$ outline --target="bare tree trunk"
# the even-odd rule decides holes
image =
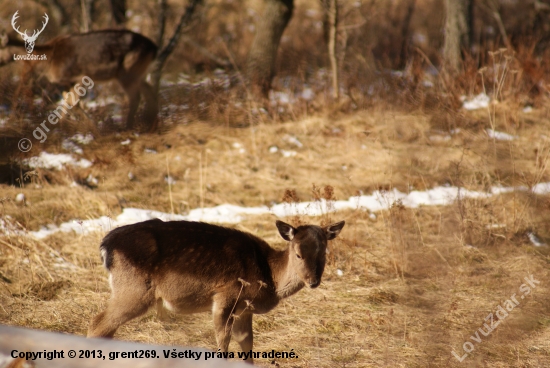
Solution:
[[[338,15],[338,7],[337,0],[329,0],[328,17],[329,28],[328,37],[328,51],[330,60],[332,75],[333,99],[338,100],[339,98],[339,86],[338,67],[338,63],[336,55],[336,43]]]
[[[173,51],[179,40],[182,34],[184,27],[188,25],[192,18],[196,9],[196,7],[202,4],[203,0],[191,0],[180,20],[172,36],[167,44],[157,56],[151,75],[151,81],[155,95],[157,95],[159,90],[162,71],[162,69],[168,57]],[[162,45],[162,38],[164,31],[164,24],[159,26],[159,31],[157,35],[157,42]],[[165,21],[165,15],[159,14],[159,20]],[[161,8],[161,12],[165,12],[166,8],[167,7]],[[161,2],[164,0],[158,0]]]
[[[125,24],[126,20],[126,11],[127,9],[126,4],[126,0],[110,0],[112,17],[117,26],[121,26]]]
[[[477,36],[475,24],[475,8],[476,0],[469,0],[468,3],[467,15],[467,19],[469,34],[468,36],[469,40],[470,51],[473,58],[479,61],[479,37]]]
[[[260,94],[265,98],[271,86],[271,82],[275,74],[276,58],[281,37],[292,15],[294,3],[294,0],[265,0],[266,5],[262,20],[256,27],[256,34],[248,56],[247,73],[248,80],[251,86],[253,94]]]
[[[459,71],[462,65],[462,57],[461,53],[462,49],[469,50],[470,37],[468,18],[469,4],[471,0],[445,0],[446,8],[445,37],[443,55],[445,66],[449,72],[453,73]]]
[[[81,22],[80,33],[84,33],[88,32],[92,30],[92,23],[93,1],[95,0],[80,0],[81,12],[81,18],[82,18]]]
[[[157,2],[159,10],[157,22],[157,32],[156,39],[157,47],[162,50],[165,30],[166,17],[167,5],[167,0],[157,0]]]
[[[406,67],[410,42],[409,31],[411,20],[415,10],[416,0],[409,0],[407,10],[402,26],[401,31],[402,41],[399,60],[398,69],[403,69]]]

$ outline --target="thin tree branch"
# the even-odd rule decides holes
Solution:
[[[180,38],[181,37],[183,28],[188,25],[194,14],[195,10],[198,5],[202,4],[203,0],[191,0],[190,4],[187,7],[178,24],[174,33],[166,46],[162,51],[157,58],[157,62],[159,63],[161,69],[169,55],[172,53]]]

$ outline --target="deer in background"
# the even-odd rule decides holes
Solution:
[[[275,250],[261,239],[251,234],[232,229],[205,223],[181,221],[166,222],[157,219],[118,228],[106,235],[100,246],[103,263],[109,274],[109,281],[112,293],[106,309],[91,320],[87,337],[112,337],[121,324],[146,313],[154,304],[161,305],[173,312],[185,314],[212,311],[218,348],[223,352],[227,352],[232,333],[244,352],[252,351],[253,341],[252,320],[253,314],[261,314],[269,312],[283,299],[295,294],[306,285],[313,289],[320,285],[325,266],[327,241],[335,238],[344,226],[344,221],[324,227],[309,225],[295,227],[278,220],[276,225],[282,238],[289,242],[286,250]],[[247,361],[253,363],[252,357],[248,357]]]
[[[95,82],[117,79],[127,95],[129,102],[129,109],[126,121],[126,129],[133,129],[135,118],[142,94],[145,99],[144,119],[153,131],[157,125],[158,101],[157,96],[153,89],[145,80],[148,68],[156,56],[157,47],[151,40],[144,36],[127,30],[102,30],[81,34],[62,36],[58,37],[44,44],[33,46],[36,53],[46,55],[46,61],[27,61],[51,82],[56,84],[71,85],[81,80],[83,76],[87,76]],[[3,46],[24,47],[28,52],[32,39],[23,41],[3,35]],[[17,11],[12,18],[12,22],[17,32],[19,27],[15,27]]]

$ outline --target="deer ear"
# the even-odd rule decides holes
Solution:
[[[288,224],[284,222],[277,220],[276,225],[282,238],[288,241],[291,241],[294,237],[296,230],[295,228]]]
[[[324,231],[327,237],[327,240],[331,240],[335,238],[340,232],[344,226],[345,225],[345,221],[340,221],[342,222],[335,223],[323,228]]]

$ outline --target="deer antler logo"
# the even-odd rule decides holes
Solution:
[[[27,35],[27,29],[24,33],[19,31],[19,25],[16,29],[16,20],[18,17],[18,10],[13,16],[11,23],[14,30],[19,33],[25,42],[25,47],[28,54],[32,53],[34,48],[36,39],[43,31],[47,24],[49,19],[47,14],[45,13],[44,17],[46,21],[42,23],[43,25],[41,31],[35,30],[31,36]]]

